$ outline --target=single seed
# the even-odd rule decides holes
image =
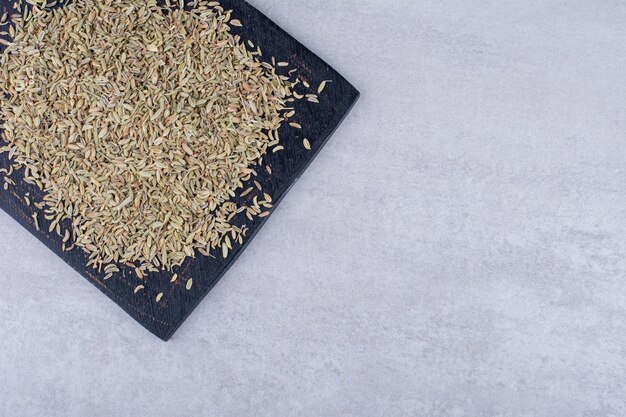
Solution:
[[[317,90],[320,95],[324,90],[327,84],[328,83],[333,81],[330,80],[325,80],[321,82]]]
[[[186,289],[189,290],[191,289],[193,284],[193,280],[191,279],[189,279],[186,284]]]
[[[159,293],[156,297],[156,301],[157,303],[160,302],[163,296],[163,292]]]
[[[303,144],[306,150],[311,150],[311,145],[308,139],[306,137],[303,141]]]

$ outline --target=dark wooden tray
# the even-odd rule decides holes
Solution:
[[[208,257],[197,254],[196,258],[187,260],[181,267],[174,270],[180,276],[174,284],[169,283],[172,273],[150,273],[140,282],[132,268],[119,265],[121,271],[111,279],[104,281],[104,272],[100,273],[86,265],[88,256],[80,249],[67,252],[62,251],[62,239],[54,232],[48,233],[49,222],[39,215],[40,230],[36,230],[32,216],[35,207],[26,205],[23,196],[29,191],[33,201],[40,201],[41,191],[21,181],[21,172],[17,171],[10,176],[17,184],[4,190],[2,186],[4,182],[0,177],[0,207],[9,214],[60,257],[110,298],[147,329],[163,340],[168,340],[235,261],[268,218],[257,218],[252,223],[244,217],[240,220],[250,227],[249,233],[242,246],[235,246],[226,260],[214,252],[215,257]],[[275,207],[315,157],[358,99],[359,92],[331,67],[244,0],[221,0],[222,7],[233,10],[233,17],[240,20],[245,26],[232,30],[241,35],[244,40],[251,40],[262,48],[265,60],[275,57],[277,61],[285,61],[291,64],[284,70],[297,69],[300,79],[316,87],[324,80],[332,80],[320,96],[320,104],[298,101],[295,106],[297,111],[296,121],[303,126],[301,132],[284,125],[279,132],[285,151],[267,154],[263,164],[271,166],[271,176],[266,169],[259,169],[256,180],[261,183],[263,190],[272,195]],[[305,150],[301,142],[306,136],[312,144],[312,151]],[[9,162],[4,153],[0,158],[0,168],[8,168]],[[10,4],[12,0],[0,0],[0,14]],[[133,289],[140,284],[146,285],[144,290],[134,294]],[[193,279],[192,290],[186,290],[185,285],[189,279]],[[159,303],[155,302],[156,295],[161,292],[165,294]],[[4,234],[3,239],[11,239]]]

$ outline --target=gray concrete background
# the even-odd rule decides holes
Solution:
[[[626,3],[622,1],[495,1],[253,0],[256,5],[349,78],[364,93],[359,104],[243,256],[168,344],[157,340],[5,215],[0,213],[0,416],[355,416],[626,416],[626,387]]]

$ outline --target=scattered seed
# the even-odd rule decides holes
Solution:
[[[38,216],[36,212],[32,214],[32,219],[33,217],[35,227],[38,232],[40,229],[38,221]]]
[[[251,208],[241,207],[230,199],[262,191],[259,181],[243,191],[241,184],[250,180],[255,166],[262,166],[265,153],[283,151],[278,132],[281,122],[296,115],[289,102],[317,97],[297,95],[293,88],[298,82],[275,73],[275,67],[288,67],[288,62],[261,62],[261,52],[251,40],[243,41],[229,30],[243,24],[221,8],[219,2],[196,0],[186,6],[197,13],[174,11],[166,14],[151,0],[94,1],[78,2],[58,11],[26,12],[7,29],[14,41],[0,40],[7,48],[0,56],[0,108],[7,146],[0,148],[17,168],[25,170],[24,181],[44,191],[43,201],[31,204],[46,211],[44,216],[51,222],[49,230],[63,236],[63,248],[68,241],[88,252],[90,265],[97,269],[104,265],[107,276],[119,271],[115,264],[131,266],[139,279],[144,279],[148,271],[170,270],[198,252],[211,256],[209,251],[222,249],[223,257],[232,251],[233,242],[242,242],[246,231],[232,224],[235,214],[244,212],[248,218],[268,215],[260,209],[270,204],[269,194]],[[223,80],[219,83],[211,82],[212,73],[206,68],[216,68]],[[40,7],[54,6],[57,1],[27,0]],[[61,221],[71,219],[71,230],[61,231]],[[58,137],[68,138],[65,146],[58,146]],[[115,53],[121,44],[125,44],[126,52]],[[79,68],[94,68],[96,76]],[[37,231],[39,226],[36,212],[33,217]],[[24,196],[25,205],[31,205],[30,197]],[[5,179],[3,189],[14,183]],[[192,288],[191,278],[185,288]],[[294,121],[289,125],[301,129]],[[19,0],[15,7],[22,10]]]
[[[311,145],[308,139],[306,138],[303,139],[303,144],[306,150],[311,150]]]
[[[317,91],[319,95],[320,94],[324,91],[324,90],[327,84],[328,83],[333,81],[329,80],[325,80],[320,83],[320,84]]]
[[[245,197],[247,195],[252,191],[255,189],[252,187],[250,187],[245,190],[245,191],[240,194],[241,197]]]
[[[186,284],[186,289],[189,290],[191,289],[193,284],[193,280],[191,279],[189,279]]]

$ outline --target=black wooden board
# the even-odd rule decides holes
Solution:
[[[36,230],[32,216],[35,207],[26,205],[24,195],[29,192],[33,201],[40,201],[42,194],[38,189],[21,181],[21,171],[17,171],[10,176],[17,183],[5,190],[0,186],[0,207],[10,215],[147,329],[163,340],[168,340],[235,261],[268,218],[258,218],[252,223],[244,217],[239,221],[248,225],[250,231],[242,246],[235,246],[226,260],[214,252],[215,257],[208,257],[197,254],[195,258],[188,258],[182,266],[173,270],[180,276],[175,283],[169,283],[172,272],[150,273],[140,282],[132,268],[120,265],[121,271],[109,280],[104,280],[104,272],[99,272],[85,265],[89,257],[79,248],[69,252],[62,251],[62,239],[54,232],[48,233],[49,223],[39,214],[40,230]],[[284,125],[279,132],[285,151],[269,154],[264,158],[263,169],[257,169],[258,176],[254,179],[261,183],[263,190],[273,196],[274,208],[304,171],[345,117],[358,98],[359,92],[331,67],[244,0],[221,0],[222,7],[232,10],[233,17],[244,23],[242,28],[234,28],[233,32],[261,47],[265,61],[274,56],[278,62],[285,61],[291,65],[283,70],[297,69],[298,77],[315,88],[324,80],[330,80],[319,99],[319,104],[301,100],[295,103],[296,113],[295,121],[302,125],[302,131]],[[9,162],[6,153],[0,156],[0,168],[8,168]],[[301,143],[306,136],[312,144],[312,151],[306,151]],[[0,0],[0,16],[5,9],[13,0]],[[132,290],[139,284],[145,285],[145,289],[135,294]],[[188,279],[194,279],[191,291],[184,288]],[[160,291],[165,294],[158,304],[155,299]],[[271,167],[271,174],[264,168],[266,164]],[[2,239],[12,239],[9,235],[3,234]],[[0,173],[0,185],[4,183]]]

